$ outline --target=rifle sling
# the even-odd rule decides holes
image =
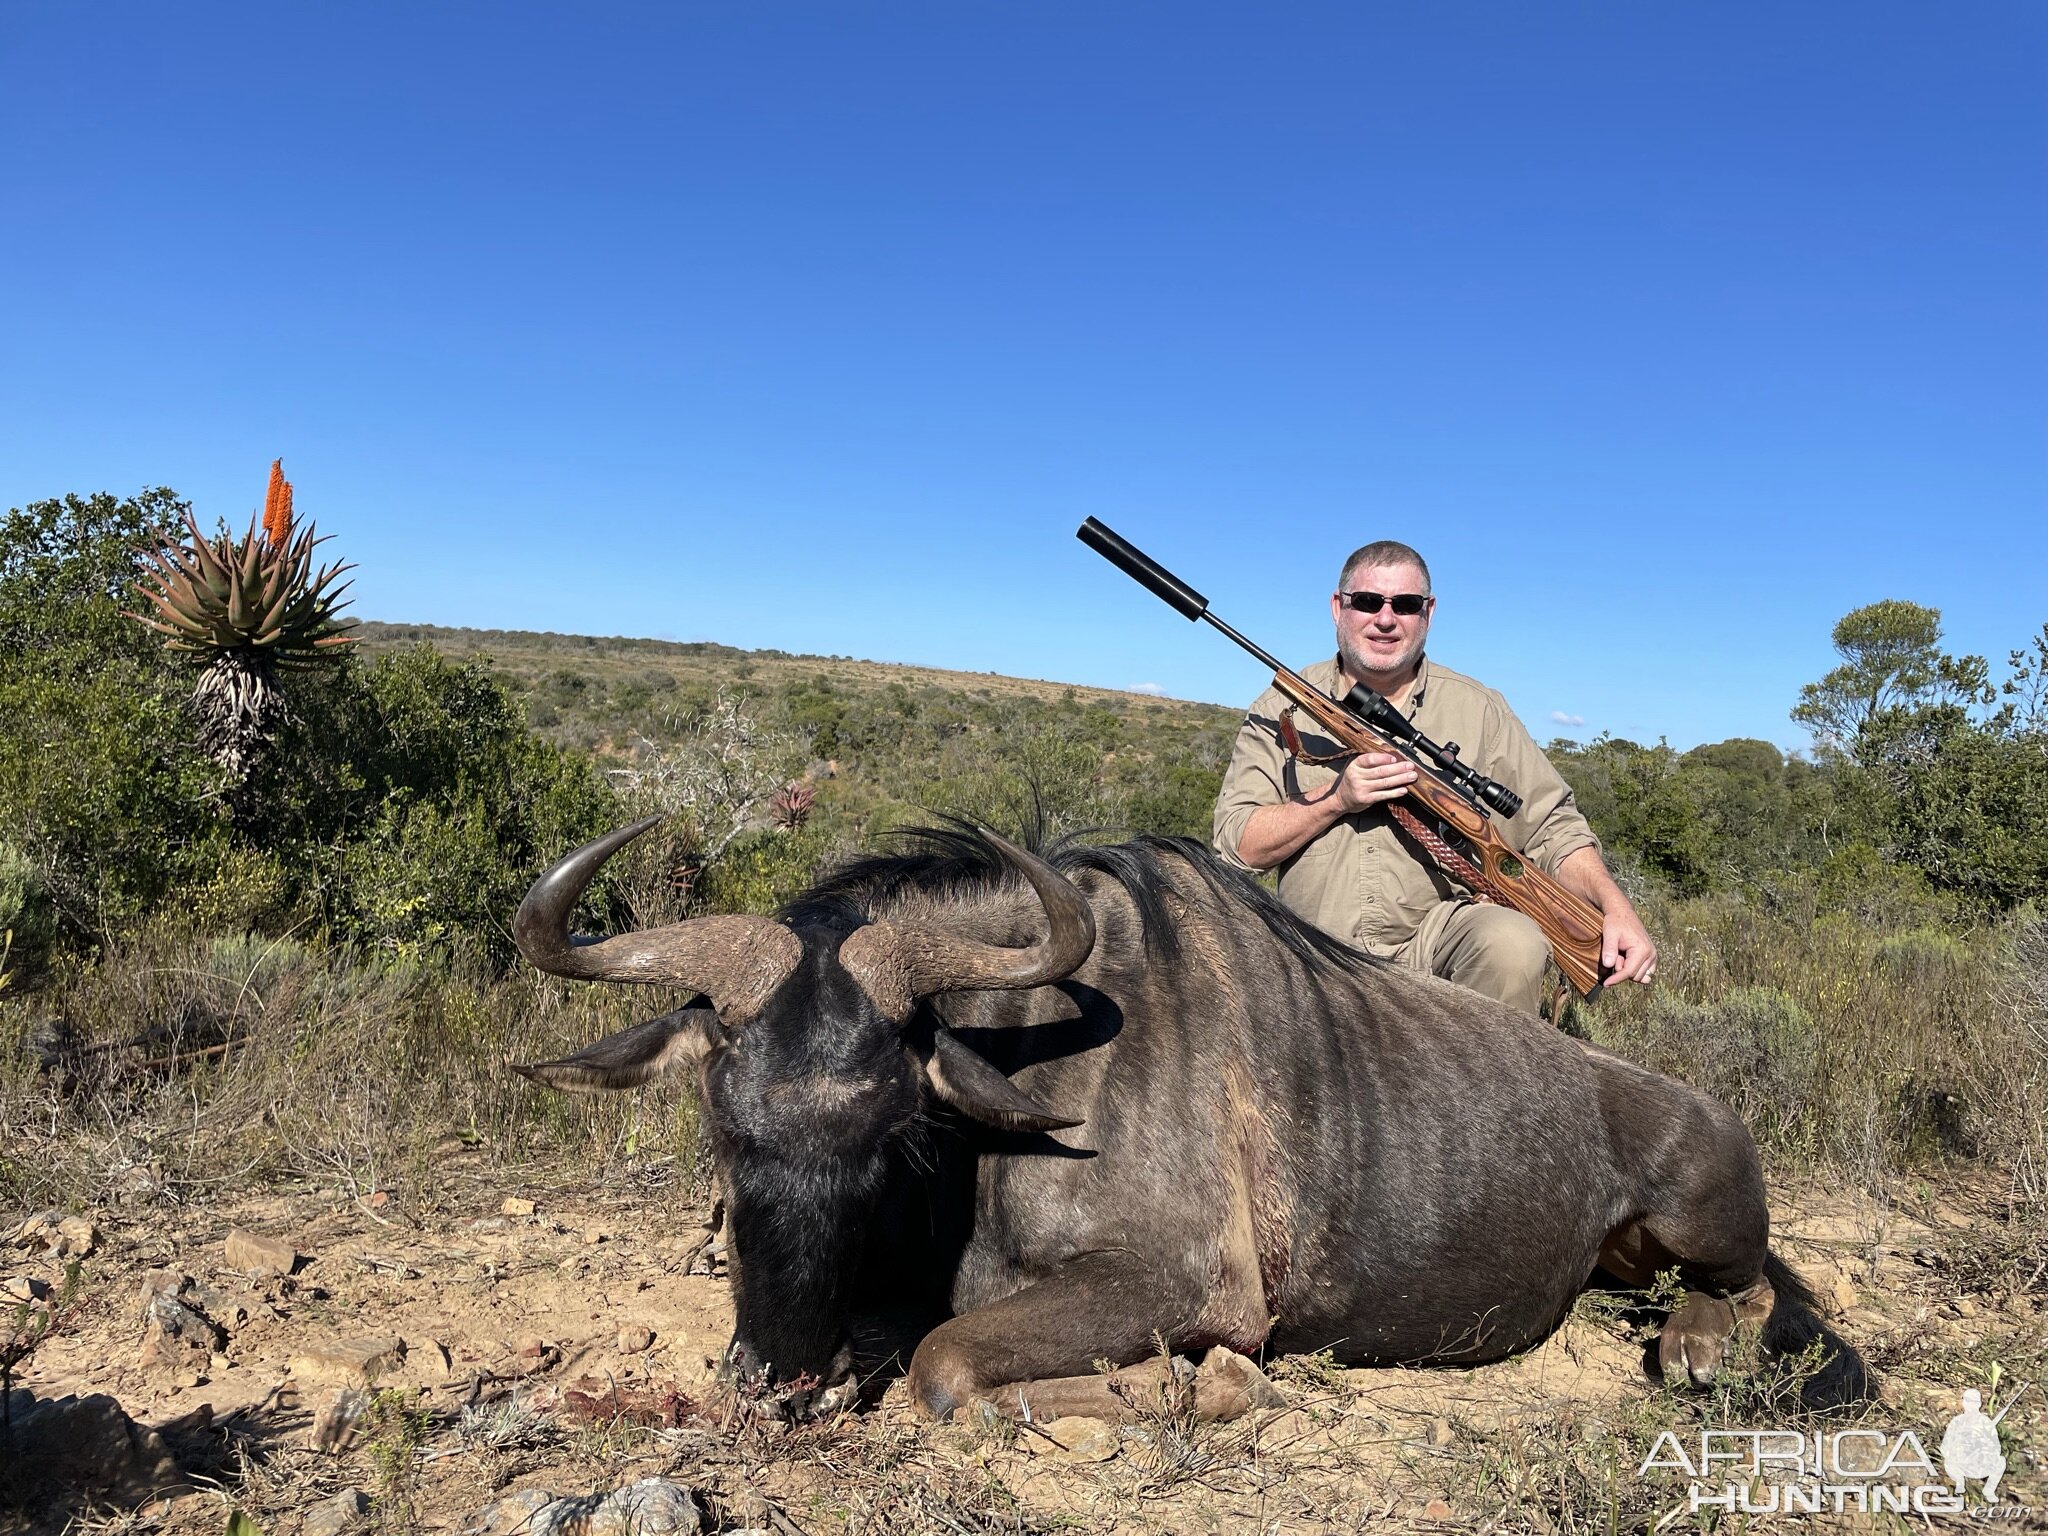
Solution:
[[[1386,810],[1401,829],[1443,871],[1472,891],[1476,900],[1503,905],[1511,905],[1477,865],[1454,849],[1407,806],[1395,801],[1384,802]],[[1306,752],[1293,721],[1294,707],[1288,706],[1279,717],[1278,730],[1282,745],[1297,760],[1322,765],[1346,761],[1359,754],[1349,752],[1320,756]]]

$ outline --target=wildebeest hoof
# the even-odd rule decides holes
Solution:
[[[783,1385],[761,1387],[756,1402],[757,1411],[764,1417],[775,1421],[796,1424],[828,1418],[853,1404],[858,1398],[858,1381],[852,1374],[828,1388],[814,1376],[803,1375]]]
[[[1282,1406],[1281,1394],[1253,1361],[1221,1344],[1208,1350],[1194,1376],[1196,1418],[1205,1421],[1232,1420],[1254,1409]]]
[[[1681,1306],[1670,1315],[1662,1331],[1659,1344],[1659,1367],[1666,1382],[1685,1380],[1701,1387],[1711,1382],[1721,1369],[1737,1319],[1735,1307],[1728,1300],[1689,1292]]]
[[[818,1394],[813,1405],[814,1414],[820,1418],[830,1417],[855,1405],[859,1395],[859,1384],[854,1376],[850,1375],[836,1385],[828,1388]]]

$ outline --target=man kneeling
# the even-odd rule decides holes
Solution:
[[[1481,903],[1435,864],[1388,811],[1418,776],[1414,763],[1394,753],[1370,753],[1328,766],[1291,757],[1281,743],[1277,722],[1287,700],[1270,688],[1255,701],[1240,731],[1215,811],[1213,845],[1225,860],[1255,872],[1278,868],[1280,897],[1298,914],[1341,939],[1407,966],[1456,982],[1532,1013],[1539,1011],[1549,946],[1534,921],[1506,907]],[[1423,558],[1405,544],[1382,540],[1355,551],[1346,562],[1330,607],[1338,638],[1335,658],[1300,669],[1305,680],[1340,701],[1358,683],[1380,693],[1434,741],[1459,744],[1461,759],[1520,793],[1524,806],[1499,827],[1524,858],[1594,904],[1603,913],[1602,959],[1610,984],[1654,975],[1657,952],[1632,905],[1613,879],[1568,787],[1499,693],[1427,659],[1425,645],[1436,602]],[[1311,753],[1335,747],[1303,732]]]

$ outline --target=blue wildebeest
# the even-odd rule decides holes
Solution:
[[[908,1366],[915,1401],[940,1418],[977,1399],[1043,1415],[1116,1412],[1129,1393],[1094,1367],[1222,1344],[1240,1352],[1331,1348],[1344,1362],[1484,1362],[1544,1338],[1599,1268],[1637,1286],[1674,1267],[1687,1288],[1657,1347],[1665,1376],[1706,1381],[1740,1321],[1759,1323],[1765,1350],[1798,1351],[1819,1340],[1810,1402],[1849,1401],[1867,1390],[1861,1361],[1819,1322],[1809,1292],[1771,1255],[1763,1179],[1750,1136],[1722,1104],[1469,991],[1375,961],[1315,930],[1190,841],[1154,839],[1033,854],[964,828],[928,833],[918,851],[855,862],[769,917],[718,916],[597,940],[569,938],[566,918],[600,865],[651,821],[571,853],[534,884],[515,921],[518,947],[535,966],[564,977],[680,984],[709,999],[523,1073],[557,1089],[618,1090],[673,1070],[694,1071],[730,1220],[737,1323],[729,1357],[741,1375],[797,1383],[803,1407],[844,1398],[848,1374],[885,1339],[918,1340]]]

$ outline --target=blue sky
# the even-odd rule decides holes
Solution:
[[[1499,687],[1535,730],[1696,742],[1746,734],[1799,744],[1786,714],[1848,608],[1889,596],[1940,606],[1953,647],[2001,657],[2048,621],[2048,14],[2035,3],[1770,5],[734,3],[653,5],[13,6],[0,33],[0,501],[165,483],[240,522],[281,454],[300,504],[359,566],[357,613],[392,620],[700,639],[1124,686],[1241,704],[1262,687],[1254,662],[1186,624],[1073,541],[1074,525],[1096,514],[1204,589],[1223,618],[1300,662],[1328,654],[1326,599],[1340,555],[1369,537],[1403,537],[1430,556],[1441,600],[1432,654]]]

